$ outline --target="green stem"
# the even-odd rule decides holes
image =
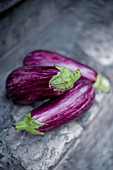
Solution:
[[[18,123],[17,123],[13,125],[15,128],[15,130],[22,130],[27,128],[27,126],[25,122],[23,121]]]
[[[101,74],[98,73],[96,82],[93,84],[93,86],[95,89],[99,89],[104,92],[107,93],[110,91],[109,87],[105,86],[102,82],[102,78],[103,79]]]
[[[103,84],[101,84],[100,89],[102,91],[106,93],[108,93],[110,91],[109,87],[107,87]]]
[[[74,85],[74,84],[81,76],[80,70],[78,68],[77,70],[73,72],[69,71],[70,70],[65,67],[56,66],[55,64],[55,69],[56,67],[59,71],[60,69],[60,73],[59,73],[51,78],[49,82],[49,87],[54,87],[54,91],[62,91],[71,89]]]
[[[17,130],[25,130],[30,133],[33,134],[44,134],[44,133],[37,130],[35,129],[40,129],[38,128],[44,125],[44,123],[41,123],[36,120],[32,118],[31,117],[31,113],[29,113],[24,117],[24,121],[17,123],[13,125],[16,131]]]

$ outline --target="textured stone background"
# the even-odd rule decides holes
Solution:
[[[58,0],[55,1],[51,0],[44,0],[46,1],[36,0],[32,1],[28,0],[20,3],[12,8],[1,14],[0,25],[0,87],[1,91],[0,96],[0,170],[47,170],[58,170],[56,169],[65,170],[112,170],[113,168],[113,99],[113,87],[112,89],[113,78],[112,74],[113,70],[113,1],[97,0],[93,1],[87,0],[62,0],[64,1]],[[94,104],[86,113],[76,120],[70,122],[54,130],[47,132],[44,136],[40,136],[28,134],[24,131],[15,131],[12,126],[16,122],[23,119],[24,115],[35,107],[41,104],[40,102],[27,106],[16,105],[11,100],[7,98],[5,87],[5,82],[8,75],[12,70],[22,65],[23,65],[23,60],[26,54],[37,49],[43,49],[53,51],[69,57],[82,63],[88,65],[99,72],[103,73],[105,83],[110,84],[111,86],[111,90],[109,94],[104,94],[97,89]]]
[[[17,6],[17,2],[18,3],[22,0],[1,0],[0,3],[0,13],[1,13],[7,10],[10,8],[11,8],[16,4]],[[7,12],[8,12],[9,11],[7,11]]]

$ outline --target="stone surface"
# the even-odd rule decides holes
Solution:
[[[0,13],[4,12],[5,11],[9,8],[13,6],[22,0],[1,0],[0,3]]]
[[[113,137],[112,133],[113,129],[113,122],[112,124],[113,118],[113,113],[110,108],[109,110],[108,107],[113,108],[112,103],[113,102],[109,100],[109,97],[107,97],[104,102],[103,104],[103,106],[105,102],[107,105],[107,107],[102,106],[102,107],[95,119],[92,121],[87,129],[88,130],[83,131],[80,141],[78,138],[78,142],[75,143],[71,149],[67,152],[65,156],[61,161],[54,169],[55,170],[67,170],[72,169],[75,167],[76,170],[82,170],[80,169],[86,170],[90,170],[90,169],[94,170],[98,170],[102,169],[107,170],[107,169],[112,170],[113,168],[113,151],[112,147],[113,141]]]
[[[112,123],[113,119],[113,111],[112,99],[113,91],[112,86],[109,94],[105,94],[97,89],[95,99],[93,106],[79,118],[68,123],[54,130],[47,132],[44,136],[27,134],[25,131],[15,131],[12,126],[16,122],[22,120],[25,114],[30,111],[35,107],[41,104],[43,102],[38,102],[32,105],[24,106],[14,104],[11,100],[7,98],[5,87],[6,78],[11,71],[23,65],[23,59],[28,52],[38,49],[43,49],[53,51],[59,53],[89,66],[101,73],[105,77],[104,82],[112,85],[113,81],[112,75],[113,69],[112,43],[113,35],[113,17],[112,15],[113,11],[112,7],[113,3],[112,1],[108,2],[103,0],[97,1],[82,0],[78,1],[66,0],[61,2],[60,0],[55,1],[49,0],[45,1],[37,0],[31,1],[25,1],[15,8],[10,9],[7,15],[0,20],[0,87],[1,91],[0,96],[0,169],[32,170],[71,169],[82,170],[86,169],[101,170],[112,169],[113,165],[112,156],[113,158],[113,149],[112,151],[113,139],[112,137],[113,129]]]

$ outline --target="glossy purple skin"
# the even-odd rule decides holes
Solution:
[[[34,51],[30,53],[25,57],[24,61],[24,65],[30,65],[47,66],[53,66],[55,64],[59,66],[66,67],[71,71],[76,71],[74,70],[79,69],[81,73],[82,77],[86,78],[87,79],[92,83],[94,83],[96,81],[97,75],[96,71],[95,71],[92,69],[75,61],[65,57],[56,53],[50,52],[51,51],[40,50],[36,50],[38,51]]]
[[[62,94],[66,92],[64,91],[53,91],[53,88],[49,88],[49,80],[60,71],[55,68],[56,67],[50,66],[39,66],[41,67],[35,66],[24,66],[13,71],[8,77],[6,81],[6,88],[8,96],[9,97],[16,103],[21,104],[28,104],[41,100],[54,97]]]
[[[53,100],[48,101],[48,102],[35,109],[31,112],[31,117],[41,123],[45,123],[47,125],[44,125],[38,129],[36,129],[42,132],[47,131],[51,129],[55,128],[65,123],[78,117],[84,112],[89,109],[92,104],[94,100],[95,92],[93,87],[89,81],[81,79],[82,80],[79,80],[75,83],[74,88],[73,88],[63,95],[58,97]]]

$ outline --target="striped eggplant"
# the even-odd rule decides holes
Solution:
[[[35,134],[43,134],[47,131],[57,127],[61,125],[78,117],[90,108],[93,103],[95,95],[95,92],[93,87],[91,83],[87,80],[83,79],[79,79],[75,84],[73,88],[71,89],[66,93],[56,98],[45,103],[37,108],[36,108],[29,113],[25,116],[23,121],[18,123],[14,124],[15,129],[17,130],[21,130],[23,129],[30,133]]]
[[[67,68],[56,66],[24,66],[17,69],[10,73],[11,74],[7,77],[6,84],[6,88],[8,96],[16,103],[21,104],[28,104],[45,99],[55,97],[64,93],[68,90],[72,88],[76,80],[77,81],[80,77],[81,75],[79,70],[77,70],[73,72],[69,71]]]
[[[55,64],[63,67],[67,67],[70,71],[74,71],[78,69],[80,70],[81,74],[81,78],[83,77],[89,80],[93,85],[95,89],[99,89],[107,93],[108,91],[109,93],[109,87],[106,87],[102,82],[102,75],[98,73],[94,70],[91,68],[77,62],[61,55],[59,54],[44,50],[38,50],[36,51],[30,52],[24,59],[24,65],[30,65],[47,66],[53,66]]]

